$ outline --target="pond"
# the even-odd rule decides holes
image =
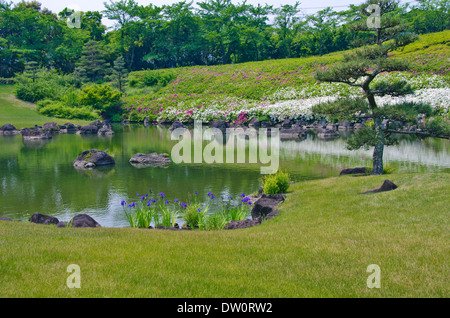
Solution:
[[[129,159],[136,153],[171,153],[172,147],[179,141],[171,140],[170,133],[165,127],[146,127],[139,125],[113,125],[115,135],[110,137],[69,135],[55,135],[52,140],[37,142],[24,142],[21,136],[0,136],[0,216],[25,221],[35,212],[54,216],[63,221],[69,221],[73,216],[83,213],[88,214],[105,227],[124,227],[129,225],[121,205],[122,200],[129,202],[137,199],[136,193],[147,193],[150,188],[154,193],[165,192],[168,198],[187,202],[196,190],[204,198],[210,191],[217,196],[235,196],[257,192],[261,184],[260,166],[256,164],[178,164],[172,163],[167,167],[136,168],[129,163]],[[280,145],[280,168],[289,172],[294,182],[336,176],[344,168],[371,165],[371,151],[350,151],[345,149],[345,136],[336,139],[325,141],[309,134],[305,140],[292,140],[282,141]],[[399,145],[385,148],[385,165],[396,169],[396,172],[429,172],[448,171],[450,167],[450,144],[449,140],[431,139],[420,140],[406,136],[400,136]],[[98,168],[94,170],[77,170],[72,165],[73,161],[82,151],[93,148],[105,150],[115,158],[116,164],[112,167]]]

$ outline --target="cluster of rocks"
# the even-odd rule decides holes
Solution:
[[[51,139],[54,134],[71,134],[90,135],[94,134],[102,136],[110,136],[114,135],[114,131],[111,128],[111,124],[107,121],[102,122],[98,120],[86,126],[76,125],[71,123],[67,123],[63,125],[59,125],[53,122],[47,123],[41,126],[35,125],[34,127],[26,128],[20,130],[16,128],[11,124],[6,124],[0,127],[0,135],[16,135],[21,134],[24,140],[40,140]]]
[[[83,151],[74,161],[72,165],[76,168],[83,169],[89,169],[98,167],[111,166],[115,164],[114,158],[105,152],[97,149],[91,149]],[[155,153],[146,154],[138,153],[129,160],[129,163],[138,168],[148,167],[153,166],[164,166],[169,165],[171,161],[169,154],[165,153],[161,154]]]
[[[28,219],[31,223],[47,225],[54,225],[60,228],[70,227],[77,228],[97,228],[101,226],[97,221],[90,216],[86,214],[80,214],[73,217],[71,221],[67,222],[61,221],[57,218],[52,216],[46,215],[36,212]],[[13,221],[12,219],[8,218],[0,218],[0,221]]]
[[[356,124],[352,125],[349,123],[344,123],[341,125],[321,123],[317,121],[311,124],[304,121],[292,121],[288,119],[280,123],[274,123],[270,121],[261,121],[257,118],[252,118],[247,124],[239,123],[230,123],[223,120],[218,120],[208,123],[208,127],[218,129],[224,133],[225,133],[227,128],[243,128],[244,130],[248,128],[253,128],[257,130],[260,128],[266,128],[269,136],[272,135],[272,129],[275,128],[279,129],[279,135],[281,140],[292,139],[304,139],[307,137],[308,131],[315,131],[318,137],[324,139],[335,138],[340,136],[339,132],[340,130],[355,129],[363,128],[363,124]],[[174,121],[169,128],[171,132],[178,128],[188,128],[185,124],[179,121]]]
[[[283,194],[263,194],[261,188],[257,196],[252,199],[255,200],[251,213],[252,219],[248,219],[239,221],[232,221],[224,227],[225,230],[238,229],[249,228],[261,224],[265,220],[271,219],[279,214],[279,211],[277,210],[277,206],[285,201],[287,195]]]

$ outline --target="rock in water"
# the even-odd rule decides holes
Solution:
[[[322,129],[317,135],[318,137],[322,139],[335,138],[339,136],[339,135],[335,130],[327,129]]]
[[[81,155],[77,157],[73,163],[73,166],[77,168],[92,168],[102,166],[107,166],[115,164],[115,160],[109,155],[103,151],[95,149],[91,149],[89,150],[83,151]]]
[[[21,133],[24,140],[31,140],[48,139],[52,139],[52,137],[48,132],[44,132],[40,131],[38,127],[34,127],[36,128],[25,128],[21,130]]]
[[[76,133],[81,134],[97,134],[97,133],[99,129],[96,125],[88,125],[80,128],[80,130]]]
[[[136,153],[129,161],[132,165],[136,167],[157,166],[169,165],[171,161],[169,155],[164,153],[165,154],[161,154],[155,153],[148,154]]]
[[[175,129],[182,128],[186,128],[186,126],[182,123],[179,121],[174,121],[170,127],[169,126],[169,131],[171,131],[171,132],[175,130]]]
[[[20,131],[15,127],[11,124],[4,124],[0,129],[0,135],[16,135],[20,133]]]

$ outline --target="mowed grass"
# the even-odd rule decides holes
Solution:
[[[55,122],[59,124],[70,122],[74,124],[87,125],[89,122],[78,120],[71,120],[47,117],[40,114],[36,111],[36,104],[25,102],[16,98],[14,95],[14,86],[10,85],[0,85],[0,127],[7,123],[13,124],[16,128],[20,129],[28,127],[34,127],[34,125],[42,125],[49,122]]]
[[[58,228],[21,222],[0,222],[0,297],[263,297],[450,297],[449,288],[449,173],[436,174],[395,174],[387,176],[354,177],[350,176],[298,183],[292,186],[284,204],[280,206],[281,214],[257,227],[240,230],[207,232],[199,231],[174,231],[105,228],[93,229]],[[70,274],[66,272],[68,264],[79,264],[81,272],[81,289],[69,289],[65,283]],[[366,284],[369,274],[366,270],[371,263],[381,267],[381,289],[369,289]],[[387,177],[399,186],[395,191],[366,195],[360,193],[379,187]]]

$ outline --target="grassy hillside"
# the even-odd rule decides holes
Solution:
[[[362,196],[361,192],[378,188],[386,176],[354,177],[350,176],[298,183],[292,187],[286,201],[281,207],[281,214],[259,226],[243,230],[205,232],[201,231],[165,231],[103,228],[99,229],[66,229],[20,222],[0,222],[0,297],[450,297],[448,244],[450,202],[448,194],[450,183],[449,174],[393,174],[388,177],[400,187],[393,191]],[[66,287],[67,267],[71,264],[79,264],[81,272],[81,289],[71,290]],[[365,283],[369,275],[366,271],[369,264],[378,264],[381,270],[381,289],[369,289]]]
[[[32,127],[35,125],[42,125],[49,122],[56,122],[59,124],[67,123],[69,120],[50,118],[37,113],[35,104],[22,101],[18,99],[14,96],[14,87],[10,85],[0,85],[0,127],[4,124],[9,123],[13,124],[16,128],[21,129],[27,127]],[[85,121],[70,120],[70,121],[75,124],[87,125]]]
[[[146,116],[152,119],[161,118],[170,120],[197,119],[209,120],[221,117],[229,120],[236,119],[240,114],[252,112],[254,116],[262,115],[268,105],[285,101],[298,101],[295,105],[284,106],[282,111],[295,116],[302,113],[290,109],[306,107],[298,100],[334,96],[359,94],[358,90],[343,84],[318,83],[314,78],[314,73],[319,69],[326,68],[339,61],[345,52],[338,52],[332,54],[303,58],[277,60],[218,66],[200,66],[154,71],[141,71],[130,74],[131,87],[128,91],[129,96],[124,99],[129,120],[143,120]],[[422,35],[419,40],[394,53],[396,57],[407,60],[412,66],[412,72],[394,74],[390,76],[407,79],[415,89],[434,88],[450,88],[450,31]],[[169,83],[167,79],[173,79]]]

